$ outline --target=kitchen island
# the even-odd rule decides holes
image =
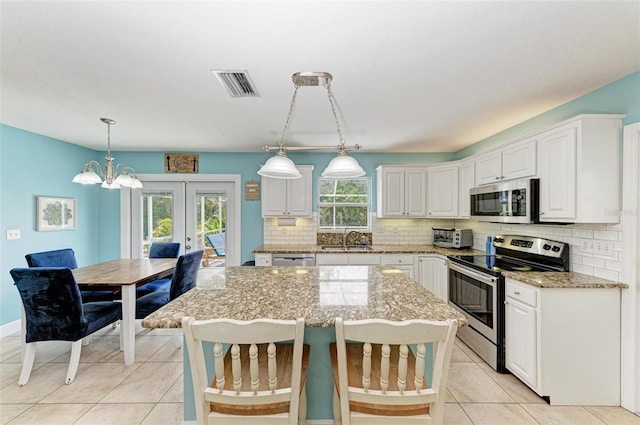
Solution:
[[[199,320],[215,318],[230,318],[240,320],[250,320],[260,318],[291,320],[301,317],[305,318],[305,343],[311,344],[311,355],[307,378],[308,419],[331,419],[333,386],[328,345],[335,340],[334,327],[336,317],[352,320],[379,318],[397,321],[413,319],[441,320],[456,319],[461,327],[466,324],[466,318],[397,269],[390,266],[324,266],[320,267],[229,267],[220,271],[187,293],[166,305],[143,320],[142,326],[146,328],[179,328],[183,317],[192,316]],[[189,363],[185,349],[184,360],[184,419],[190,421],[195,420],[194,398]]]

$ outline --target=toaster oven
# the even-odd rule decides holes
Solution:
[[[433,245],[440,247],[457,249],[471,247],[473,244],[473,235],[471,229],[440,228],[433,227]]]

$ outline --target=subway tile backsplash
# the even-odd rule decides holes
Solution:
[[[576,272],[619,282],[621,278],[622,242],[621,224],[591,224],[551,225],[503,224],[478,222],[474,220],[457,220],[456,227],[472,228],[474,236],[474,249],[484,250],[486,237],[498,234],[510,234],[536,236],[564,242],[570,244],[570,270]],[[609,242],[612,247],[611,255],[601,255],[589,252],[584,252],[581,248],[583,242]]]
[[[502,234],[524,235],[542,237],[570,244],[570,270],[577,272],[614,281],[621,281],[622,242],[621,224],[592,224],[550,225],[504,224],[480,222],[473,220],[423,219],[380,219],[373,213],[370,220],[373,244],[432,244],[432,227],[448,227],[469,228],[473,230],[475,249],[484,251],[486,237]],[[306,220],[298,218],[295,226],[277,226],[277,219],[264,219],[264,244],[316,244],[317,229],[317,214]],[[601,255],[582,251],[581,247],[585,241],[590,242],[606,242],[612,245],[611,255]]]

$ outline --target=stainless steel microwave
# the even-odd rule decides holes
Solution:
[[[525,180],[516,180],[478,187],[470,189],[470,199],[471,217],[479,221],[514,223],[539,223],[539,179],[527,179]]]

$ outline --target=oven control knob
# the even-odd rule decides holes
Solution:
[[[552,249],[553,252],[558,252],[560,251],[560,247],[558,246],[554,246]]]
[[[544,250],[548,250],[552,248],[551,247],[549,244],[544,244],[543,247]]]

